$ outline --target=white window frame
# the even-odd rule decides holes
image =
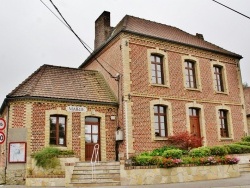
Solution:
[[[183,85],[186,90],[202,91],[201,79],[200,74],[200,69],[199,60],[196,58],[190,55],[188,56],[182,56],[182,63],[183,79]],[[185,67],[185,61],[190,61],[194,63],[195,73],[196,84],[196,88],[191,88],[186,86],[185,68]]]
[[[168,138],[168,136],[172,136],[173,134],[173,130],[172,113],[172,106],[170,102],[162,100],[163,99],[160,99],[156,100],[150,101],[150,109],[151,127],[151,137],[152,141],[163,140],[167,140]],[[165,137],[159,137],[155,136],[154,118],[154,106],[157,105],[165,106],[166,108],[167,127],[166,127],[168,135]]]
[[[219,140],[223,141],[224,140],[234,140],[234,136],[233,127],[232,121],[231,108],[227,106],[223,105],[219,106],[216,106],[216,116],[217,132]],[[226,137],[221,137],[220,132],[220,121],[218,113],[219,110],[225,110],[227,111],[227,115],[228,131],[229,137],[225,138]]]
[[[213,81],[213,88],[215,92],[215,93],[226,94],[228,95],[229,94],[228,87],[228,83],[226,77],[227,79],[227,73],[225,64],[222,63],[218,61],[212,61],[211,64],[212,77]],[[222,75],[222,80],[224,89],[223,93],[222,91],[218,91],[216,87],[215,78],[214,70],[214,66],[216,66],[221,67]]]
[[[168,58],[167,53],[163,51],[158,48],[154,49],[148,49],[147,52],[148,69],[148,73],[149,81],[150,85],[154,86],[169,87],[170,87],[169,74]],[[163,79],[164,84],[156,84],[152,82],[152,78],[151,65],[151,55],[156,55],[161,56],[163,65],[163,71],[162,73],[163,77],[164,81]]]

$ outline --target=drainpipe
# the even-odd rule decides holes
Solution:
[[[128,115],[127,110],[128,110],[127,107],[127,100],[125,100],[125,120],[126,134],[126,157],[128,160],[128,116],[127,113]]]

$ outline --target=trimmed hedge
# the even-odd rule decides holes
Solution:
[[[163,152],[162,156],[166,158],[179,159],[182,157],[182,151],[179,149],[170,149],[172,150],[167,150]]]
[[[210,147],[211,155],[220,156],[224,156],[228,154],[228,151],[226,147],[224,146],[212,146],[214,147]]]
[[[250,136],[246,136],[241,139],[243,142],[250,142]]]
[[[195,148],[191,150],[190,149],[189,156],[194,157],[202,157],[209,156],[211,155],[211,151],[210,148],[206,147],[198,147],[200,148]]]

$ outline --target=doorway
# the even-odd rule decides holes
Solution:
[[[198,108],[189,108],[189,112],[190,124],[190,134],[191,134],[196,137],[201,138],[200,125],[199,110]]]
[[[92,154],[95,144],[99,144],[100,147],[100,119],[96,117],[86,117],[85,120],[85,161],[90,161],[92,156]],[[101,160],[101,158],[100,153],[101,149],[99,146],[99,160]]]

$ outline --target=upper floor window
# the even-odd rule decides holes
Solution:
[[[223,69],[221,66],[218,66],[214,65],[213,67],[214,71],[215,85],[215,89],[220,92],[224,92],[223,76],[222,68]]]
[[[220,129],[220,136],[223,138],[228,138],[229,136],[228,120],[228,111],[226,110],[220,110],[218,111],[219,115]]]
[[[66,116],[58,115],[51,115],[50,118],[50,143],[51,145],[66,146]]]
[[[154,120],[155,136],[158,137],[166,137],[168,135],[167,128],[167,116],[166,112],[167,108],[164,106],[158,105],[154,105]]]
[[[164,80],[163,67],[163,59],[162,57],[157,55],[152,55],[152,53],[150,58],[151,60],[151,67],[152,83],[155,84],[164,84]]]
[[[189,60],[185,60],[184,64],[185,68],[185,86],[188,88],[197,88],[196,80],[195,67],[195,62]]]

